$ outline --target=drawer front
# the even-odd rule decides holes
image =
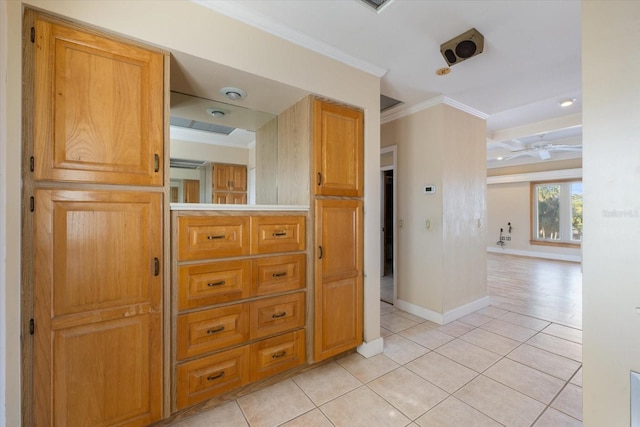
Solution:
[[[182,409],[244,385],[248,383],[250,378],[249,360],[249,346],[244,346],[182,364],[177,366],[177,410]]]
[[[250,250],[249,227],[249,217],[243,216],[221,216],[219,217],[178,217],[178,260],[182,261],[248,255]]]
[[[248,339],[249,320],[247,304],[238,304],[230,306],[181,315],[177,316],[177,359],[181,360],[201,354],[244,342]]]
[[[305,362],[305,331],[302,329],[297,331],[260,341],[251,345],[250,381],[255,381],[292,368]]]
[[[251,253],[256,254],[262,254],[304,250],[306,242],[305,231],[305,222],[306,218],[303,216],[262,216],[251,218]]]
[[[260,338],[279,333],[303,327],[305,320],[305,313],[304,292],[299,292],[293,294],[259,300],[250,303],[250,339]]]
[[[181,310],[206,306],[245,298],[249,296],[250,290],[250,262],[245,260],[225,261],[194,265],[178,266],[178,309]]]
[[[252,260],[252,296],[258,296],[304,288],[306,276],[306,254],[296,254],[294,255],[289,255],[261,258]]]

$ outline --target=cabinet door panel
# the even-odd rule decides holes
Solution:
[[[301,364],[305,362],[305,331],[302,329],[297,331],[257,342],[251,345],[251,369],[250,378],[252,382],[273,375]]]
[[[224,302],[237,300],[248,297],[250,292],[250,263],[247,259],[237,261],[230,261],[212,262],[205,264],[178,266],[178,310],[207,306]]]
[[[303,288],[306,280],[306,254],[295,254],[260,258],[252,260],[252,296],[258,296],[298,289]]]
[[[363,159],[363,115],[362,111],[315,99],[314,104],[314,156],[315,178],[314,193],[317,195],[362,197],[363,193],[364,164]]]
[[[259,216],[251,218],[251,254],[258,254],[273,253],[304,250],[306,243],[306,233],[305,228],[306,218],[303,216]]]
[[[248,255],[250,250],[249,241],[249,217],[239,216],[224,216],[219,217],[178,217],[178,257],[179,261]]]
[[[42,20],[36,20],[36,32],[34,126],[35,180],[46,180],[162,186],[163,182],[163,55],[102,37]]]
[[[35,419],[37,425],[110,425],[117,422],[145,425],[161,418],[162,394],[162,322],[161,309],[162,287],[162,243],[161,236],[162,194],[137,192],[54,190],[35,190],[34,240],[35,244],[34,289],[34,317],[35,321],[34,374]]]
[[[314,346],[315,360],[319,361],[355,347],[362,342],[363,307],[362,240],[362,202],[353,200],[316,200],[315,207],[316,224],[315,239],[317,245],[315,267],[315,339]]]
[[[293,294],[257,300],[250,303],[250,339],[260,338],[294,329],[304,327],[305,315],[304,292],[299,292]]]

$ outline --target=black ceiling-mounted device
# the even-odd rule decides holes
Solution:
[[[449,66],[452,66],[483,52],[484,44],[484,38],[482,34],[474,28],[442,44],[440,48],[441,53]]]

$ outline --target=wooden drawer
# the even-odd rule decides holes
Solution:
[[[297,331],[260,341],[251,345],[250,381],[255,381],[292,368],[305,362],[305,331],[302,329]]]
[[[250,377],[249,362],[249,345],[229,350],[182,364],[177,366],[177,410],[182,409],[244,385],[248,383]]]
[[[306,218],[303,216],[260,216],[251,218],[251,254],[261,254],[294,251],[300,251],[305,249],[305,222]]]
[[[250,303],[250,339],[260,338],[294,329],[303,327],[305,320],[305,313],[304,292],[297,293],[254,301]]]
[[[306,254],[296,254],[290,255],[278,256],[254,259],[251,263],[252,272],[251,295],[258,296],[304,288],[306,276]]]
[[[206,306],[245,298],[249,297],[251,284],[250,275],[250,262],[246,259],[236,261],[224,261],[178,267],[178,309],[181,310]]]
[[[189,217],[189,216],[178,217],[178,261],[205,259],[248,255],[250,250],[249,227],[249,217],[244,216]]]
[[[178,360],[182,360],[194,356],[233,345],[242,343],[248,339],[249,320],[247,303],[234,305],[181,315],[177,316],[177,343],[176,356]]]

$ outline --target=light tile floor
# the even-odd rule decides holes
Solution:
[[[582,331],[576,329],[491,306],[444,326],[429,322],[381,302],[381,334],[384,338],[384,353],[367,359],[354,353],[243,397],[174,424],[185,427],[224,426],[346,426],[350,427],[399,426],[516,426],[557,427],[582,425],[582,382],[581,367]]]

